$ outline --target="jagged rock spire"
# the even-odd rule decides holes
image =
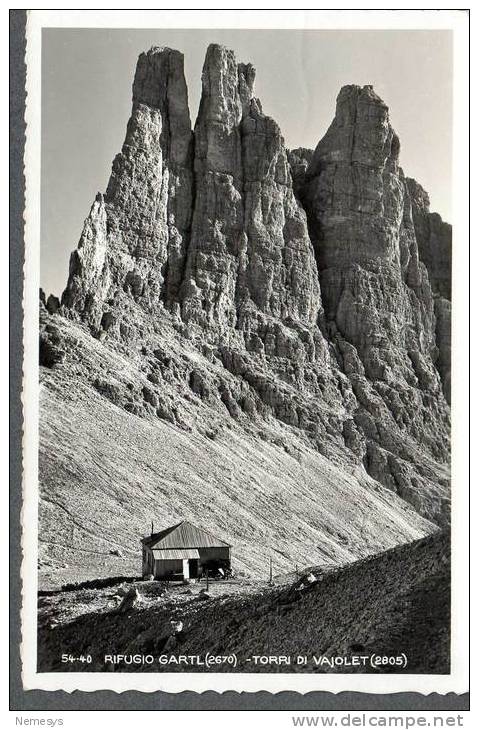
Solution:
[[[316,253],[329,336],[343,354],[343,365],[348,371],[359,402],[354,421],[361,423],[368,440],[364,463],[369,473],[390,488],[409,491],[411,487],[411,461],[417,464],[414,449],[402,448],[399,435],[421,433],[421,445],[433,454],[444,453],[448,438],[448,420],[435,361],[437,357],[434,299],[425,265],[420,261],[409,191],[399,163],[399,140],[390,123],[388,108],[371,87],[347,86],[339,92],[334,121],[316,148],[305,174],[298,171],[298,192],[308,214],[309,227]],[[433,487],[422,475],[416,479],[425,493],[433,493]],[[351,361],[351,346],[362,365]],[[431,418],[431,402],[437,403],[436,417]]]
[[[185,319],[202,323],[215,322],[221,326],[251,327],[251,318],[263,315],[315,324],[320,308],[320,295],[315,261],[304,214],[294,197],[290,172],[283,140],[277,123],[262,113],[261,106],[253,94],[255,71],[250,64],[237,64],[233,51],[212,44],[207,51],[202,77],[203,90],[195,132],[195,168],[197,193],[184,287],[183,312]]]
[[[63,296],[63,303],[82,314],[94,327],[99,328],[107,301],[117,302],[124,292],[150,306],[175,296],[180,284],[191,220],[192,196],[192,138],[182,54],[168,48],[153,48],[148,53],[140,54],[134,79],[132,112],[122,150],[114,160],[110,179],[104,196],[99,194],[86,221],[78,249],[72,254],[69,280]]]
[[[342,88],[337,98],[335,117],[327,132],[318,144],[306,173],[306,184],[304,190],[311,219],[322,223],[315,230],[315,246],[321,268],[342,265],[343,261],[364,263],[371,259],[392,260],[399,257],[399,231],[404,194],[404,187],[398,167],[399,141],[389,122],[388,108],[370,86],[362,87],[349,85]]]
[[[191,164],[191,145],[192,139],[191,124],[188,103],[188,94],[184,71],[184,55],[178,51],[165,47],[153,47],[147,52],[140,55],[137,64],[133,85],[133,105],[144,105],[159,110],[162,119],[161,144],[164,157],[168,160],[169,165],[180,165],[185,166]]]
[[[185,320],[220,328],[258,329],[251,320],[263,316],[301,321],[308,325],[315,325],[321,305],[316,265],[304,214],[293,195],[291,176],[281,132],[276,123],[262,113],[261,106],[253,94],[255,71],[251,64],[238,64],[233,51],[212,44],[207,51],[202,77],[202,95],[193,139],[190,124],[182,54],[168,48],[153,48],[139,57],[133,85],[133,106],[122,151],[116,156],[105,196],[100,196],[87,219],[79,248],[72,256],[70,278],[62,301],[98,326],[107,300],[116,301],[123,291],[150,307],[163,300],[170,308],[180,304]]]
[[[442,523],[448,506],[437,498],[437,486],[447,482],[448,412],[441,388],[440,371],[445,392],[448,375],[448,301],[434,292],[442,277],[432,274],[433,290],[420,255],[432,241],[433,223],[399,166],[399,141],[389,121],[388,108],[371,87],[345,86],[339,93],[334,121],[314,152],[299,149],[288,156],[279,127],[254,96],[254,67],[237,62],[233,51],[214,44],[207,51],[202,78],[202,95],[195,130],[191,133],[182,54],[167,48],[154,48],[139,58],[133,89],[133,107],[122,152],[116,157],[106,195],[97,195],[71,263],[70,276],[63,300],[65,314],[80,317],[96,335],[130,351],[132,340],[141,344],[152,330],[159,339],[167,326],[178,359],[188,337],[188,347],[212,350],[237,383],[220,384],[220,398],[232,416],[257,408],[300,430],[323,452],[348,460],[412,502],[419,511]],[[205,393],[215,389],[193,376],[193,392]],[[160,393],[147,391],[148,404],[159,402]],[[173,374],[165,364],[164,381]],[[162,384],[155,373],[152,383]]]
[[[448,223],[444,222],[439,214],[430,212],[430,203],[428,194],[416,181],[407,177],[406,181],[411,201],[412,216],[420,260],[426,265],[434,297],[434,306],[436,321],[436,342],[438,353],[436,364],[441,376],[445,398],[450,402],[451,392],[451,272],[452,256],[452,228]]]

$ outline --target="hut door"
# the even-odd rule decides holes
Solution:
[[[198,559],[189,559],[189,570],[190,578],[196,579],[198,576]]]

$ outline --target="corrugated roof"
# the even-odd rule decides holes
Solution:
[[[172,549],[222,547],[231,547],[229,544],[219,539],[202,529],[197,527],[186,521],[185,521],[143,539],[143,543],[153,548],[164,549]]]
[[[156,560],[172,560],[195,559],[200,559],[199,553],[197,549],[185,548],[187,549],[160,549],[162,550],[154,549],[152,551],[153,555]]]

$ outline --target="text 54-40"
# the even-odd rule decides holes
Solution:
[[[90,654],[75,656],[67,653],[63,653],[61,657],[61,663],[67,663],[74,664],[72,663],[92,664],[92,658]]]

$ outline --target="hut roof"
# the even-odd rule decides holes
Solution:
[[[199,559],[200,557],[198,549],[191,549],[193,548],[185,549],[158,549],[154,548],[152,551],[155,559],[160,560],[195,559]]]
[[[185,520],[178,524],[151,535],[142,540],[143,544],[156,549],[186,549],[218,547],[231,547],[229,544],[212,535],[206,531],[196,526]]]

